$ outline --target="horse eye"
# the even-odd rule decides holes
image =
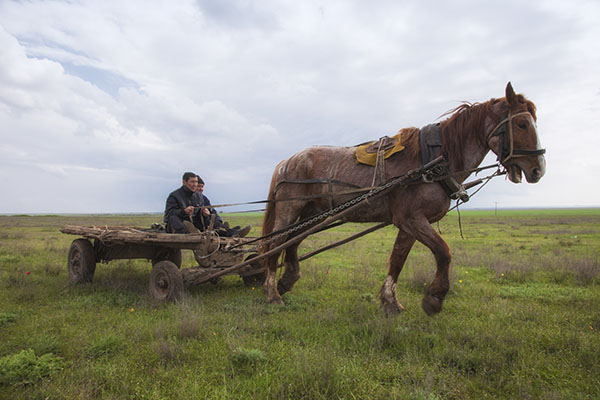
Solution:
[[[524,130],[527,129],[527,124],[525,123],[520,123],[519,122],[518,127]]]

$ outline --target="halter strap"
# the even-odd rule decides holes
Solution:
[[[513,115],[509,111],[507,117],[498,123],[488,136],[487,139],[487,143],[494,136],[501,136],[501,141],[497,157],[498,161],[504,164],[512,158],[529,156],[542,155],[547,151],[544,149],[515,149],[514,145],[512,125],[512,120],[518,116],[527,114],[533,118],[529,111],[524,111]],[[507,124],[508,128],[507,130],[500,131],[500,128],[505,124]],[[508,133],[508,149],[506,149],[507,135]]]

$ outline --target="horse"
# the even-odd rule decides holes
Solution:
[[[344,203],[353,197],[349,194],[349,187],[362,188],[369,187],[422,166],[423,141],[418,128],[410,127],[399,130],[404,149],[392,155],[377,167],[357,163],[354,154],[356,147],[316,146],[302,150],[277,165],[272,176],[264,218],[262,234],[267,235],[283,231],[284,235],[263,245],[262,253],[272,250],[302,231],[285,234],[286,227]],[[541,148],[537,130],[536,105],[521,94],[516,94],[509,81],[503,97],[480,103],[464,103],[442,116],[447,118],[439,123],[441,130],[441,153],[445,160],[449,174],[460,184],[466,180],[474,168],[478,167],[490,150],[495,153],[513,183],[521,183],[523,173],[529,183],[537,183],[545,173],[545,150]],[[451,253],[448,245],[431,225],[444,217],[449,209],[451,199],[441,182],[424,180],[404,187],[393,187],[384,194],[344,216],[342,222],[385,222],[393,224],[398,231],[388,263],[388,272],[379,292],[380,302],[386,315],[402,314],[404,308],[396,297],[397,280],[415,240],[419,241],[433,253],[437,268],[433,281],[426,287],[421,305],[426,314],[431,316],[440,312],[449,287],[449,272]],[[283,304],[282,295],[291,289],[300,277],[300,271],[297,251],[300,241],[263,260],[266,278],[263,285],[267,304]],[[277,282],[278,261],[283,251],[284,272]]]

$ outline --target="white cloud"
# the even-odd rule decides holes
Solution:
[[[597,177],[598,166],[594,150],[600,143],[596,133],[600,84],[597,18],[600,6],[594,1],[560,2],[490,2],[460,1],[429,3],[336,1],[262,2],[175,1],[0,2],[0,172],[8,192],[15,191],[26,177],[37,175],[48,180],[46,212],[69,212],[76,206],[80,212],[161,210],[167,193],[178,185],[182,171],[195,170],[207,180],[207,194],[223,203],[260,199],[265,197],[274,164],[311,144],[351,145],[392,133],[405,126],[423,126],[462,101],[483,101],[503,95],[503,87],[509,80],[537,104],[542,144],[548,148],[548,173],[539,185],[492,184],[482,192],[480,206],[489,205],[488,195],[506,206],[599,205],[600,191],[587,185],[585,176]],[[21,199],[11,197],[0,200],[0,212],[35,212],[42,209]],[[68,192],[74,201],[65,202],[62,197]],[[144,198],[134,203],[127,196]]]

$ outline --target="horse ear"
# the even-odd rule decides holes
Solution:
[[[509,105],[512,105],[516,99],[516,95],[513,88],[510,81],[509,83],[508,81],[505,92],[506,92],[506,99]]]

